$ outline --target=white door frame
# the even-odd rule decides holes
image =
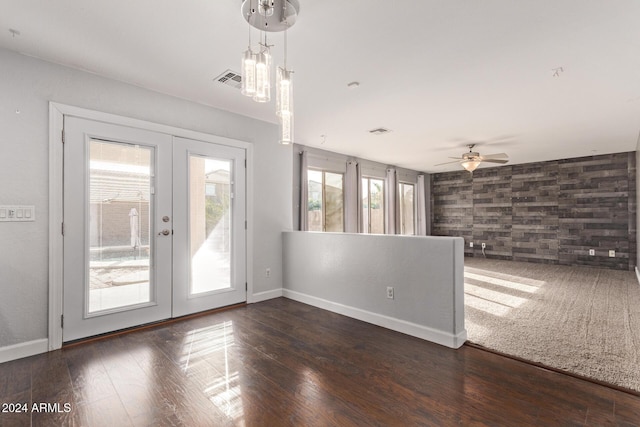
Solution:
[[[246,149],[247,164],[246,174],[246,195],[247,235],[246,256],[247,302],[252,302],[253,288],[253,278],[251,273],[253,269],[253,145],[247,142],[151,122],[58,103],[50,102],[49,107],[49,290],[48,347],[50,351],[62,348],[63,332],[61,322],[63,311],[63,238],[62,234],[63,212],[63,154],[62,133],[64,125],[64,116],[71,116],[163,133],[175,136]]]

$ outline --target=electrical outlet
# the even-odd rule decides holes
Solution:
[[[484,249],[486,248],[486,243],[482,242],[484,243],[481,243],[481,248]]]
[[[589,255],[591,256],[595,256],[595,250],[593,249],[589,249]]]
[[[394,299],[394,287],[389,286],[386,290],[387,292],[387,298],[390,299]]]
[[[609,257],[613,257],[617,256],[615,254],[615,250],[609,250]]]
[[[473,242],[469,242],[469,247],[472,248],[473,248],[474,244]]]
[[[271,270],[270,268],[266,268],[265,271],[265,276],[266,278],[270,278],[271,274]]]

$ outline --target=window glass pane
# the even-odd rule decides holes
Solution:
[[[369,229],[370,229],[369,224],[370,224],[369,217],[369,178],[363,178],[362,181],[362,232],[366,234],[370,232]]]
[[[196,294],[229,288],[231,284],[230,251],[231,231],[231,161],[201,157],[191,155],[189,159],[189,227],[191,265],[190,286],[190,294]]]
[[[343,204],[343,175],[337,173],[325,172],[325,196],[326,200],[325,213],[325,231],[341,232],[344,231]]]
[[[370,179],[370,232],[374,234],[384,234],[384,184],[383,180],[377,179]]]
[[[323,200],[323,175],[322,171],[308,170],[308,230],[313,231],[323,231],[323,220],[322,216]]]
[[[151,189],[151,161],[154,154],[152,148],[122,143],[91,140],[89,146],[89,285],[89,306],[86,312],[90,313],[144,303],[151,302],[150,273],[150,242],[149,235],[153,204],[150,204]]]
[[[400,183],[400,207],[402,234],[409,235],[414,235],[414,185],[410,184]]]

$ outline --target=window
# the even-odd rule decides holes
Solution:
[[[344,174],[310,169],[309,169],[308,174],[308,231],[344,232]]]
[[[385,222],[384,209],[384,179],[379,179],[366,177],[362,179],[362,207],[363,233],[372,234],[384,234],[384,226]]]
[[[414,184],[402,183],[399,183],[400,227],[400,234],[407,235],[411,235],[415,234],[414,229]]]

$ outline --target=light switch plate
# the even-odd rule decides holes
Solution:
[[[35,221],[35,206],[24,206],[4,205],[0,207],[0,222],[28,222]]]

